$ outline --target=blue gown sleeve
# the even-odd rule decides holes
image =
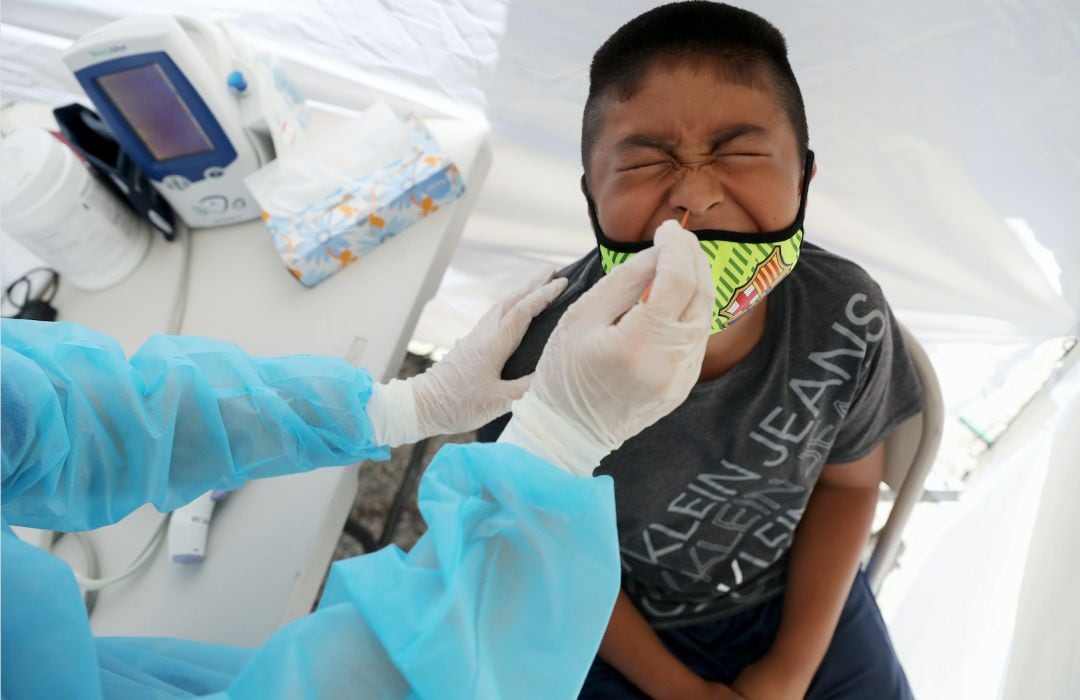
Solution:
[[[106,336],[70,323],[48,323],[5,319],[2,323],[2,512],[8,524],[55,530],[94,529],[117,521],[148,502],[163,512],[173,510],[210,489],[234,489],[247,480],[389,457],[389,449],[376,445],[365,407],[372,391],[371,375],[339,359],[304,355],[255,359],[230,343],[194,337],[154,336],[128,361],[118,344]]]
[[[420,485],[418,503],[429,529],[407,554],[395,547],[334,563],[317,611],[280,629],[263,646],[254,651],[168,639],[112,638],[96,640],[104,698],[145,697],[151,688],[163,698],[189,694],[234,700],[341,697],[396,699],[548,699],[576,698],[598,649],[618,593],[620,576],[613,482],[608,476],[585,480],[562,471],[513,445],[445,445],[429,466]]]
[[[318,611],[282,628],[256,651],[173,639],[93,638],[70,570],[56,559],[17,540],[8,523],[53,529],[91,528],[113,522],[147,501],[166,511],[209,489],[234,487],[245,480],[388,455],[375,445],[364,409],[371,392],[371,377],[341,361],[309,357],[253,359],[231,345],[202,339],[155,337],[128,362],[115,342],[74,325],[2,322],[3,481],[2,506],[2,668],[6,696],[110,698],[208,696],[236,699],[353,696],[387,698],[575,698],[598,648],[618,592],[620,571],[611,478],[580,479],[510,445],[445,446],[426,472],[418,494],[428,531],[408,554],[394,547],[334,564]]]

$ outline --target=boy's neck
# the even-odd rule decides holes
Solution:
[[[766,297],[735,325],[710,337],[707,346],[699,381],[703,382],[718,378],[745,359],[754,349],[764,334],[767,316],[768,297]]]

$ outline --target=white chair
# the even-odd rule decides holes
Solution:
[[[878,534],[867,568],[869,582],[875,594],[879,592],[884,578],[894,565],[901,543],[903,530],[924,489],[924,482],[934,462],[940,444],[944,422],[944,411],[940,386],[935,372],[923,348],[907,329],[901,326],[903,337],[924,392],[924,410],[900,424],[890,433],[885,442],[885,470],[884,481],[896,494],[892,509],[884,526]]]

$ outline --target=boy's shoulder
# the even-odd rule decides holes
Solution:
[[[598,250],[595,247],[585,255],[556,272],[556,277],[566,278],[568,282],[567,288],[559,299],[575,299],[590,288],[603,277],[603,273]]]
[[[871,276],[861,265],[854,261],[814,243],[806,241],[802,244],[799,261],[795,269],[803,268],[820,276],[838,277],[842,279],[848,279],[857,284],[878,286]]]
[[[880,286],[862,266],[847,258],[812,243],[804,242],[801,249],[799,259],[789,279],[784,284],[790,286],[792,292],[810,294],[819,299],[830,298],[847,300],[856,295],[863,295],[867,302],[878,303],[885,303],[885,296]]]

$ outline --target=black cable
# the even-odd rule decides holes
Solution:
[[[363,548],[365,553],[374,552],[377,548],[376,540],[374,536],[367,527],[349,517],[346,521],[344,529],[345,533],[351,536],[359,542]]]
[[[414,445],[411,455],[385,521],[382,533],[377,544],[378,550],[390,544],[404,508],[405,500],[416,488],[416,482],[420,472],[429,440],[425,438]]]
[[[14,318],[47,321],[53,321],[57,318],[58,312],[51,304],[58,290],[60,277],[58,271],[45,267],[38,267],[29,271],[10,284],[5,291],[6,298],[18,311]],[[41,279],[41,274],[46,275],[44,282],[39,285],[34,284]],[[35,294],[35,286],[41,287]],[[39,277],[35,281],[34,276]]]

